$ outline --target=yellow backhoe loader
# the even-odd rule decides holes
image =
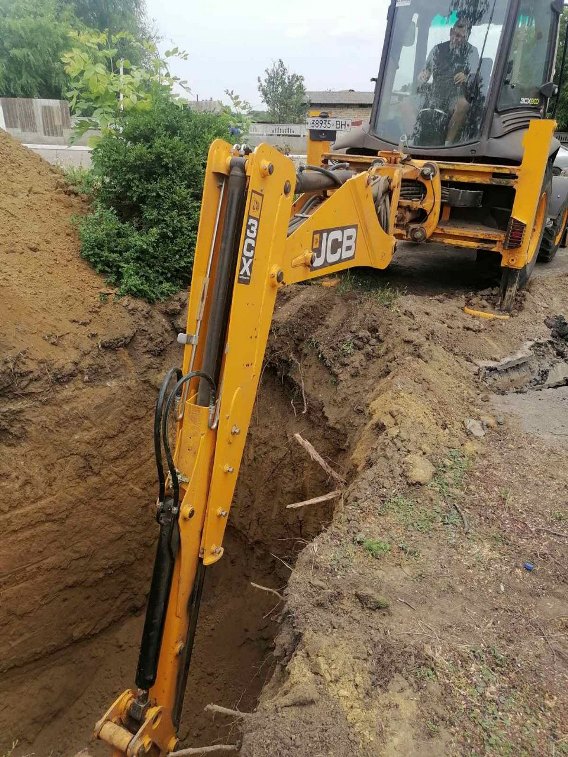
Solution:
[[[159,483],[157,510],[159,536],[135,683],[116,700],[96,725],[96,736],[109,744],[115,757],[164,756],[175,749],[204,580],[208,568],[222,558],[224,536],[255,399],[278,288],[358,266],[386,269],[400,239],[420,244],[434,242],[477,251],[480,264],[501,270],[501,306],[511,309],[517,289],[527,281],[539,253],[550,260],[559,244],[566,218],[568,179],[551,175],[558,144],[554,138],[555,122],[543,118],[555,90],[552,79],[562,1],[534,0],[393,0],[389,11],[386,37],[370,126],[339,140],[332,153],[329,137],[335,121],[325,117],[310,119],[309,165],[298,171],[291,159],[265,144],[250,153],[216,140],[209,152],[189,303],[187,329],[178,339],[184,345],[183,364],[166,376],[155,407],[154,439]]]

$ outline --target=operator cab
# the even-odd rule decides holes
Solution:
[[[546,0],[391,0],[386,36],[369,129],[364,137],[344,137],[336,148],[349,147],[350,138],[354,147],[388,150],[402,145],[406,152],[418,156],[438,155],[498,158],[515,162],[522,158],[522,133],[532,118],[542,118],[548,101],[554,92],[552,80],[559,17],[562,11],[562,2]]]

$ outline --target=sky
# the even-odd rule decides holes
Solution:
[[[174,60],[170,66],[172,73],[188,81],[192,99],[219,99],[229,103],[224,90],[232,90],[256,108],[263,108],[257,88],[257,77],[281,57],[290,72],[304,75],[306,90],[350,89],[372,91],[375,85],[369,79],[376,76],[379,66],[389,0],[327,0],[323,2],[300,0],[250,0],[240,3],[216,0],[147,0],[148,16],[153,20],[163,41],[160,45],[162,51],[175,45],[189,54],[188,61]]]

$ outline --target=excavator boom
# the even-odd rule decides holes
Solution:
[[[154,428],[159,485],[157,516],[160,530],[135,683],[137,687],[123,692],[97,724],[95,734],[111,746],[115,755],[161,757],[175,750],[206,569],[222,558],[225,533],[258,386],[278,289],[286,285],[336,273],[354,266],[384,269],[390,264],[398,239],[426,240],[446,233],[466,247],[478,243],[499,247],[507,257],[507,265],[521,269],[530,254],[531,233],[520,233],[514,240],[496,232],[491,238],[473,239],[471,229],[443,223],[453,198],[462,201],[468,195],[447,191],[447,184],[482,187],[505,181],[517,194],[512,210],[520,228],[531,230],[536,222],[541,187],[554,122],[541,121],[530,124],[523,163],[519,168],[468,164],[443,164],[410,158],[399,151],[380,153],[373,161],[320,165],[297,173],[293,161],[269,145],[260,145],[252,154],[242,155],[220,139],[212,144],[209,154],[191,286],[186,332],[177,338],[184,346],[182,369],[168,372],[158,398]]]

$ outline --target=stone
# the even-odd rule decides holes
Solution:
[[[416,454],[410,454],[404,459],[405,477],[410,484],[415,484],[424,485],[430,483],[434,476],[435,472],[435,468],[428,458],[422,455]]]
[[[568,363],[561,362],[556,364],[550,370],[545,385],[546,388],[554,388],[562,386],[568,382]]]
[[[468,432],[469,433],[476,438],[482,438],[485,436],[486,432],[482,424],[479,420],[472,419],[468,419],[463,423],[465,423],[465,427]]]

